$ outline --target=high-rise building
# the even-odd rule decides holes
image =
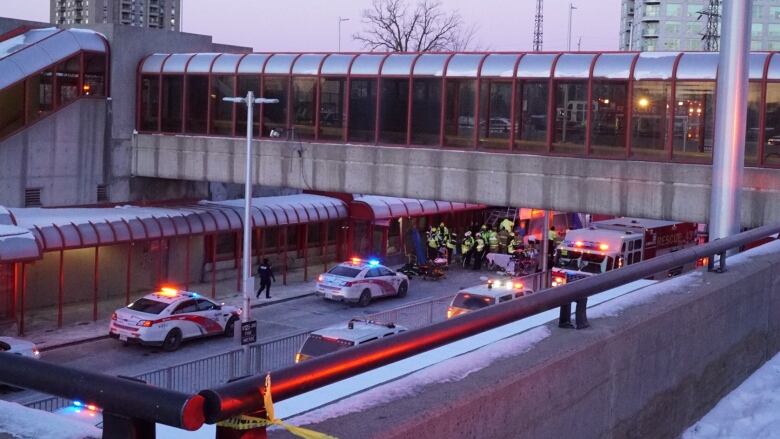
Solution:
[[[181,0],[50,0],[50,22],[57,25],[70,25],[108,23],[180,31]]]
[[[705,13],[709,10],[710,0],[622,0],[620,36],[620,50],[659,51],[671,50],[694,51],[705,50],[705,42],[703,38],[707,28],[708,17]],[[780,0],[753,0],[751,50],[780,50]]]

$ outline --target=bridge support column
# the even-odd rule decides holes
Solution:
[[[717,88],[717,103],[714,133],[712,187],[709,215],[709,234],[710,241],[739,233],[741,216],[740,203],[743,177],[748,84],[748,54],[751,35],[751,0],[730,0],[723,3],[722,27]]]

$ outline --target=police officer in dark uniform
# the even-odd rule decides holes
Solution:
[[[271,298],[270,293],[271,281],[275,282],[275,277],[273,273],[268,259],[266,257],[258,268],[258,274],[260,278],[260,284],[259,289],[256,294],[256,298],[259,298],[263,291],[265,289],[266,298]]]

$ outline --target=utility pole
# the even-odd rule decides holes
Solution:
[[[567,36],[567,51],[571,51],[571,43],[572,23],[572,18],[573,10],[578,9],[571,3],[569,3],[568,29]]]
[[[577,49],[578,52],[581,51],[582,36],[581,36],[578,38]]]
[[[348,21],[351,19],[347,18],[342,18],[340,15],[338,18],[338,52],[341,52],[341,26],[342,22]]]
[[[543,0],[536,0],[536,11],[534,25],[533,47],[533,51],[538,52],[542,50],[543,42]]]
[[[719,43],[720,37],[719,33],[720,17],[720,12],[721,0],[709,0],[708,6],[699,12],[699,21],[702,17],[706,17],[706,23],[704,31],[702,34],[703,48],[706,51],[716,52],[719,51]]]

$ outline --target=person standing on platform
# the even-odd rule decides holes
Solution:
[[[265,294],[267,299],[271,299],[270,293],[271,281],[275,282],[275,277],[272,270],[268,259],[264,258],[262,263],[258,268],[258,275],[260,279],[260,284],[259,289],[256,293],[256,298],[259,298],[263,291],[265,290]]]

